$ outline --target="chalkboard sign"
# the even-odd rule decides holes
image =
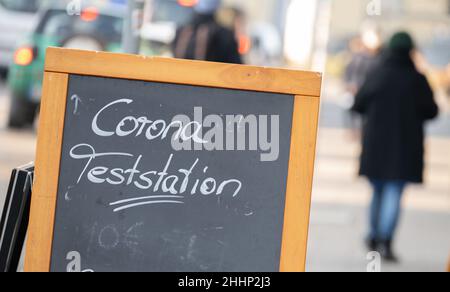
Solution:
[[[47,52],[36,167],[36,174],[25,269],[32,271],[102,272],[106,271],[247,272],[304,271],[321,76],[314,73],[231,65],[51,48]]]
[[[0,222],[0,272],[14,272],[18,271],[23,251],[28,226],[31,198],[31,190],[34,168],[33,164],[29,164],[13,170]]]

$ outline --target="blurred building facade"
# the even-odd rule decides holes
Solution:
[[[418,42],[419,46],[427,50],[439,51],[439,57],[431,51],[432,58],[440,59],[435,64],[443,67],[450,62],[450,56],[443,52],[448,47],[450,53],[450,0],[245,0],[223,0],[226,5],[240,8],[246,13],[250,23],[262,22],[271,23],[280,35],[283,54],[282,58],[289,64],[297,67],[321,70],[326,58],[325,47],[331,48],[331,53],[345,49],[350,39],[364,30],[372,29],[377,31],[384,40],[397,30],[407,30],[413,33]],[[439,48],[428,48],[435,46],[440,42]]]
[[[377,34],[381,42],[386,41],[395,31],[406,30],[414,36],[420,53],[417,64],[422,72],[426,74],[436,90],[442,107],[447,110],[449,109],[450,83],[450,0],[331,0],[332,4],[328,48],[327,72],[336,77],[341,77],[345,66],[348,61],[348,55],[349,43],[355,36],[367,34],[372,35]]]
[[[422,42],[429,42],[436,37],[441,37],[445,34],[450,35],[450,0],[346,0],[334,0],[332,9],[331,32],[332,40],[348,37],[349,35],[357,33],[361,26],[361,24],[369,21],[377,25],[383,34],[390,34],[394,31],[400,29],[405,29],[411,31]],[[350,15],[348,7],[353,7]]]

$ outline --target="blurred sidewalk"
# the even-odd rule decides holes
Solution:
[[[327,79],[324,84],[315,176],[314,182],[307,269],[311,271],[348,271],[363,272],[367,270],[367,253],[363,241],[367,231],[368,207],[371,197],[371,190],[367,182],[358,176],[360,143],[351,137],[345,127],[346,108],[348,101],[343,100],[343,88],[339,80]],[[403,203],[405,207],[395,247],[402,261],[400,265],[382,265],[382,271],[445,271],[450,251],[450,101],[440,98],[441,113],[440,118],[427,126],[428,137],[427,141],[426,174],[426,184],[409,186]]]
[[[368,263],[366,259],[367,252],[363,244],[367,222],[367,209],[370,199],[370,189],[365,180],[357,177],[358,165],[359,143],[350,139],[346,130],[340,129],[321,128],[319,135],[317,160],[313,196],[307,270],[312,271],[349,271],[364,272]],[[450,253],[450,137],[434,137],[427,140],[427,163],[426,184],[422,186],[409,186],[404,202],[405,210],[402,219],[396,249],[402,260],[401,265],[382,265],[382,271],[445,271],[448,257]]]

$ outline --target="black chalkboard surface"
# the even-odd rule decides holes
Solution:
[[[294,102],[294,95],[245,91],[76,75],[70,75],[69,80],[51,261],[51,271],[155,271],[188,272],[272,272],[279,271]],[[185,117],[194,121],[198,118],[205,125],[215,125],[226,141],[220,141],[220,135],[214,136],[214,150],[206,149],[205,137],[198,134],[195,122],[191,123],[191,130],[178,137],[187,138],[181,150],[174,146],[171,137],[177,133],[176,127],[164,127]],[[249,117],[256,117],[260,127],[265,121],[269,128],[267,142],[278,136],[279,146],[270,159],[263,155],[269,152],[263,143],[250,144],[231,147],[241,134],[250,142],[254,131],[249,131]],[[273,117],[279,117],[279,127],[272,131]],[[236,128],[226,119],[232,116],[237,119]]]

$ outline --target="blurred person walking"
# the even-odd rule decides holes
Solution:
[[[375,63],[378,55],[378,50],[373,50],[369,49],[363,41],[362,37],[358,36],[350,41],[349,47],[351,58],[349,64],[346,66],[344,74],[344,80],[346,84],[346,88],[349,93],[355,96],[361,87],[363,85],[368,73]]]
[[[351,139],[355,140],[360,138],[361,122],[356,113],[350,110],[352,105],[354,104],[356,95],[364,83],[368,74],[375,65],[378,59],[381,49],[381,45],[377,45],[371,48],[365,43],[362,36],[358,36],[350,41],[349,48],[351,56],[350,63],[346,66],[344,74],[344,81],[346,86],[345,101],[346,109],[348,114],[345,117],[345,123],[349,126],[351,134]]]
[[[392,247],[401,211],[401,200],[405,189],[409,183],[422,183],[424,166],[424,123],[438,116],[438,108],[431,88],[426,78],[418,72],[413,61],[412,56],[415,46],[412,38],[408,33],[402,32],[394,35],[379,62],[369,74],[357,95],[352,110],[362,115],[363,119],[363,148],[361,158],[360,174],[368,178],[373,188],[373,199],[370,212],[370,230],[367,240],[368,248],[372,251],[379,251],[385,260],[397,262],[397,258],[393,251]]]
[[[221,4],[221,0],[199,0],[195,7],[195,15],[190,24],[178,30],[172,47],[174,56],[178,58],[218,62],[241,64],[242,60],[238,50],[238,44],[233,31],[222,26],[216,21],[216,14]]]

